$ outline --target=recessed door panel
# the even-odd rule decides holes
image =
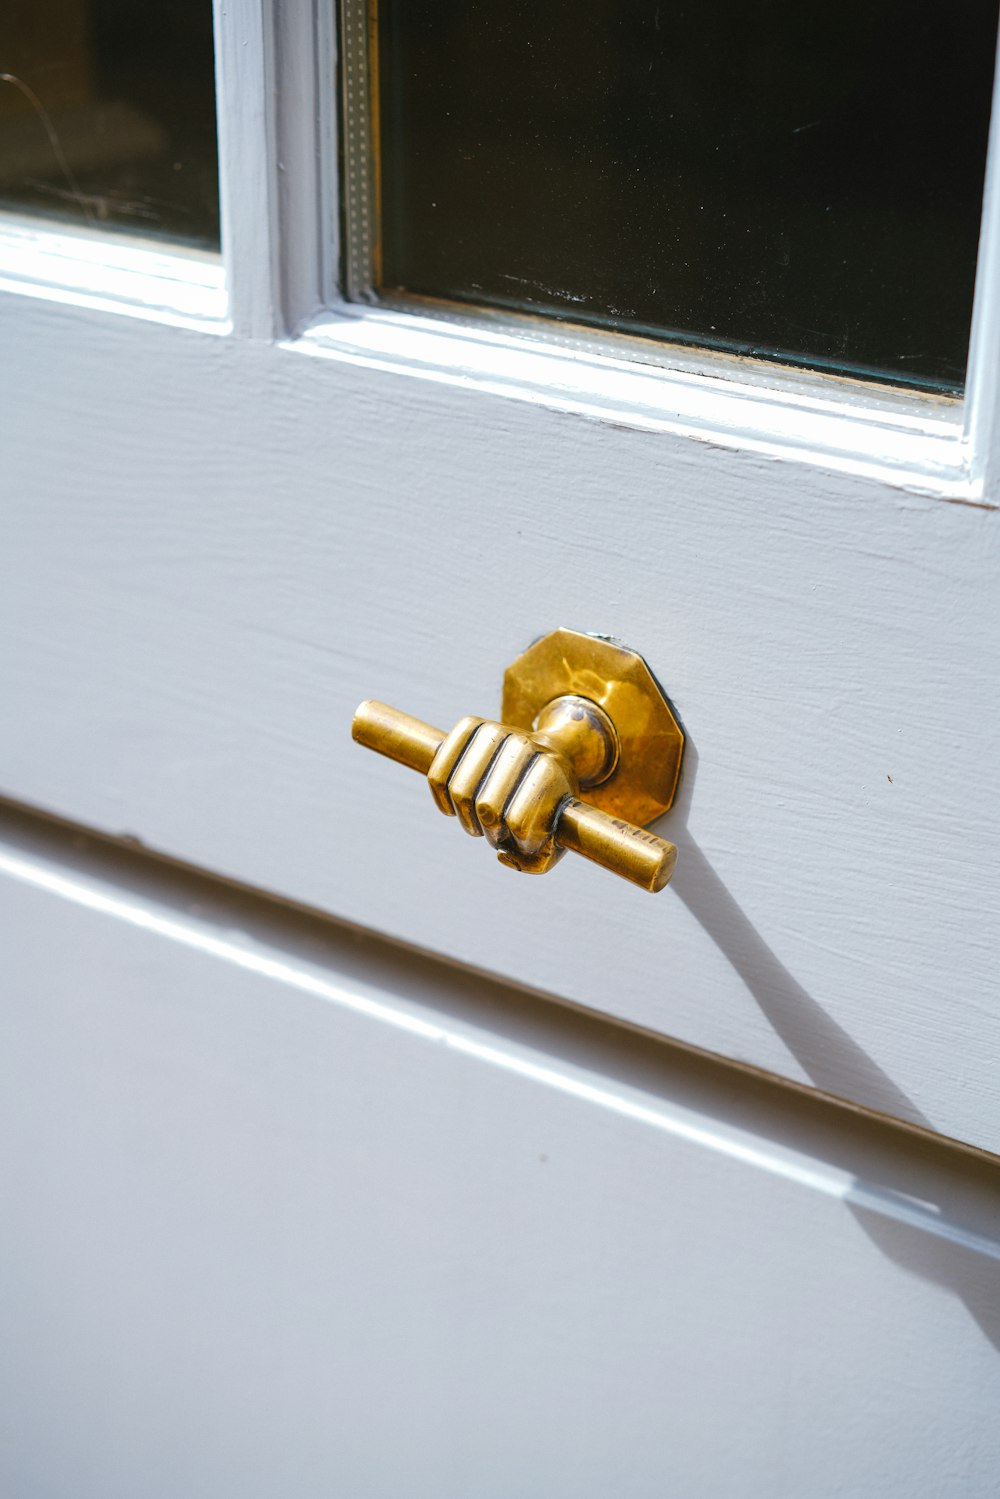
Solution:
[[[0,918],[5,952],[0,1148],[7,1206],[0,1294],[5,1329],[3,1482],[6,1491],[145,1496],[422,1495],[661,1495],[666,1487],[689,1496],[937,1492],[960,1472],[963,1495],[988,1499],[1000,1460],[995,1169],[843,1110],[756,1084],[741,1096],[723,1070],[567,1015],[553,1030],[547,1007],[475,982],[199,884],[23,835],[0,846]]]

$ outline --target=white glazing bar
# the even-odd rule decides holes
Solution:
[[[994,505],[1000,504],[1000,50],[998,46],[998,60],[994,83],[993,106],[988,155],[965,402],[966,431],[970,457],[970,478],[975,489],[985,501]]]
[[[267,340],[274,338],[280,323],[277,292],[277,250],[275,188],[273,26],[276,20],[270,0],[214,0],[221,233],[232,326],[238,335]]]
[[[156,244],[109,231],[65,230],[26,217],[0,214],[0,290],[102,311],[125,313],[159,322],[217,332],[228,332],[225,276],[219,255],[209,252]]]
[[[795,371],[781,372],[772,388],[741,380],[738,368],[727,374],[668,369],[584,353],[507,334],[467,329],[425,315],[413,316],[380,308],[354,308],[321,317],[289,346],[314,354],[482,391],[644,430],[678,433],[699,441],[880,479],[912,492],[969,503],[980,503],[979,491],[970,483],[959,403],[908,395],[898,401],[866,388]]]
[[[273,17],[274,219],[279,245],[276,310],[282,329],[297,329],[310,321],[336,296],[339,249],[339,220],[337,175],[338,145],[337,15],[334,0],[318,0],[314,3],[285,3],[275,0]]]

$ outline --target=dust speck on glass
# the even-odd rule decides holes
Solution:
[[[996,0],[757,0],[544,0],[344,0],[342,39],[345,139],[343,152],[345,273],[348,296],[397,302],[408,297],[499,309],[938,391],[960,392],[966,368],[984,179],[997,26]]]
[[[141,0],[2,0],[0,7],[0,206],[81,227],[110,228],[218,249],[219,205],[211,0],[171,0],[163,5]]]

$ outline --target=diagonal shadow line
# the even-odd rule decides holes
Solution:
[[[830,1015],[807,993],[758,933],[697,844],[686,837],[671,886],[742,979],[772,1027],[817,1087],[836,1096],[862,1100],[865,1105],[925,1128],[934,1128],[926,1116]]]
[[[471,987],[466,969],[451,969],[433,957],[174,862],[0,799],[0,834],[23,851],[123,887],[188,917],[251,933],[257,941],[369,983],[427,1006],[429,1012],[455,1015],[559,1058],[719,1117],[734,1118],[768,1137],[799,1145],[848,1171],[863,1153],[869,1176],[854,1175],[857,1196],[844,1198],[856,1220],[882,1253],[909,1272],[950,1291],[961,1299],[993,1345],[1000,1348],[1000,1261],[905,1221],[914,1203],[974,1236],[996,1238],[989,1202],[997,1196],[996,1224],[1000,1224],[999,1165],[959,1150],[940,1138],[905,1135],[861,1110],[846,1118],[839,1106],[795,1096],[773,1075],[749,1073],[742,1078],[709,1053],[678,1051],[668,1042],[538,995],[499,984],[483,973]],[[753,927],[697,845],[684,836],[674,889],[746,983],[774,1027],[823,1093],[854,1092],[849,1080],[864,1078],[885,1100],[900,1099],[898,1116],[921,1122],[920,1112],[794,979]],[[696,757],[692,755],[679,813],[689,800]],[[897,1201],[900,1213],[886,1217],[886,1199]]]
[[[913,1102],[833,1018],[809,994],[768,946],[723,882],[697,843],[682,831],[682,839],[673,890],[742,979],[774,1031],[820,1090],[849,1100],[864,1099],[868,1106],[932,1131],[934,1126]],[[940,1285],[961,1299],[989,1341],[1000,1352],[1000,1264],[953,1242],[945,1242],[917,1228],[884,1217],[847,1197],[845,1201],[853,1216],[877,1247],[905,1270]],[[690,804],[697,758],[689,741],[685,751],[685,782],[680,808],[683,822]],[[859,1194],[872,1190],[872,1185],[857,1179]]]

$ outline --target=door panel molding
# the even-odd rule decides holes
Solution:
[[[8,1346],[6,1486],[110,1495],[327,1493],[332,1479],[353,1494],[589,1494],[732,1493],[796,1492],[905,1494],[949,1484],[961,1464],[963,1494],[992,1495],[999,1457],[997,1162],[458,972],[204,879],[8,812],[0,836],[0,917],[5,953],[0,1146],[10,1211],[0,1288]],[[170,1462],[148,1462],[165,1443]]]
[[[858,476],[817,472],[672,436],[578,421],[545,407],[271,347],[19,298],[2,370],[9,492],[0,574],[3,629],[0,788],[7,796],[450,957],[634,1023],[993,1149],[1000,1147],[993,912],[1000,883],[998,810],[984,770],[1000,721],[993,640],[999,544],[993,512],[939,502]],[[555,624],[611,633],[635,644],[669,684],[690,743],[679,801],[656,830],[681,848],[674,888],[653,900],[563,864],[541,890],[496,864],[431,810],[417,778],[392,777],[350,742],[350,717],[361,698],[417,702],[428,721],[447,725],[472,709],[490,717],[505,662]],[[98,442],[98,410],[122,414],[112,436]]]

